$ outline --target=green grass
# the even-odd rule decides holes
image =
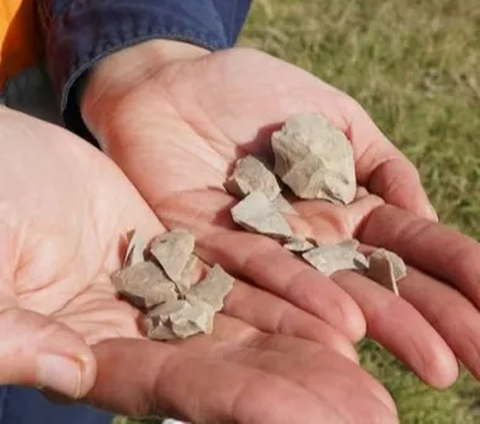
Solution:
[[[475,0],[256,0],[240,44],[259,48],[302,67],[353,96],[363,105],[386,134],[419,168],[425,185],[441,219],[473,237],[480,238],[480,196],[480,1]],[[464,373],[455,386],[444,392],[435,391],[423,385],[388,353],[368,340],[360,345],[364,366],[384,383],[396,399],[402,424],[467,424],[480,423],[480,385]]]
[[[480,227],[477,223],[480,215],[480,95],[480,1],[474,0],[257,0],[240,44],[256,47],[300,66],[356,98],[367,110],[384,132],[418,167],[427,190],[442,220],[476,238],[480,238]],[[468,424],[480,422],[480,385],[464,373],[455,386],[442,392],[432,390],[421,383],[388,353],[368,340],[360,345],[363,365],[386,385],[396,400],[403,424]]]

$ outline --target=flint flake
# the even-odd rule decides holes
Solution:
[[[358,259],[358,253],[356,249],[358,245],[358,241],[354,240],[348,240],[335,245],[323,245],[310,250],[306,252],[302,255],[305,260],[318,270],[328,276],[338,271],[345,270],[353,270],[358,269],[358,265],[354,262]]]
[[[143,239],[139,236],[135,230],[131,230],[127,235],[129,241],[128,244],[124,261],[123,266],[125,267],[139,263],[144,261],[144,251],[146,247],[146,244]]]
[[[279,194],[273,201],[273,205],[276,210],[281,213],[284,214],[296,215],[296,216],[300,215],[298,213],[293,207],[285,198],[282,194]]]
[[[179,291],[182,295],[186,294],[190,289],[193,283],[193,279],[192,278],[194,271],[197,266],[198,262],[198,258],[194,255],[190,255],[190,256],[181,274],[179,281],[175,283]]]
[[[288,120],[280,131],[275,132],[272,137],[272,146],[275,158],[274,172],[287,184],[298,197],[305,199],[321,199],[348,204],[353,201],[356,190],[355,166],[352,146],[344,134],[318,114],[305,114],[295,116]]]
[[[199,283],[193,286],[189,292],[188,295],[196,298],[210,305],[216,312],[220,311],[223,307],[224,298],[233,287],[234,278],[224,271],[220,265],[214,265],[207,274],[206,278]]]
[[[166,234],[158,237],[154,239],[150,247],[150,253],[158,262],[170,279],[175,282],[179,282],[182,277],[182,273],[187,264],[194,249],[194,236],[187,232],[182,230],[174,230]]]
[[[277,238],[283,238],[292,236],[292,231],[288,223],[282,214],[276,210],[274,206],[262,192],[253,192],[231,209],[231,213],[233,220],[244,228],[251,232],[255,232]]]
[[[177,295],[175,289],[175,285],[169,281],[161,269],[151,262],[141,262],[129,267],[119,270],[112,274],[111,279],[118,293],[128,299],[139,308],[149,308],[172,299],[176,299]]]
[[[272,201],[280,194],[280,187],[274,174],[258,159],[252,156],[248,156],[238,160],[232,174],[224,185],[227,191],[234,196],[242,198],[254,191],[259,191],[265,194],[268,199]]]
[[[300,238],[294,236],[287,240],[287,242],[282,246],[286,249],[292,252],[297,253],[303,253],[315,248],[317,246],[308,240]]]
[[[369,256],[369,263],[368,276],[381,285],[392,291],[397,295],[399,295],[399,291],[397,283],[398,281],[406,276],[407,270],[404,262],[398,255],[385,249],[377,249],[373,254]]]
[[[214,309],[209,305],[196,298],[189,297],[186,299],[173,300],[159,306],[150,312],[147,318],[150,328],[148,334],[154,335],[159,339],[169,340],[172,337],[168,330],[177,338],[185,338],[200,333],[210,334],[213,329],[213,325]]]

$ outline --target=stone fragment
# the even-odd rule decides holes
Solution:
[[[235,169],[232,174],[224,185],[227,191],[234,196],[242,198],[254,191],[259,191],[265,194],[268,199],[272,201],[279,195],[281,190],[274,174],[258,159],[250,155],[236,161]]]
[[[272,135],[272,146],[275,158],[274,172],[287,184],[298,197],[305,199],[321,199],[348,204],[353,201],[356,190],[355,166],[352,145],[343,133],[328,122],[320,114],[305,114],[295,116],[287,120],[283,128]]]
[[[147,317],[145,320],[146,334],[149,339],[163,341],[176,339],[177,338],[175,334],[166,324],[161,322],[160,320],[153,317]]]
[[[144,261],[144,253],[146,246],[145,241],[139,236],[135,230],[131,230],[127,235],[129,242],[127,248],[126,253],[123,264],[123,267],[125,267],[139,263]]]
[[[293,207],[285,198],[282,194],[279,194],[273,201],[273,205],[276,210],[281,213],[284,214],[296,215],[296,216],[300,215],[298,213]]]
[[[292,231],[288,223],[282,214],[277,211],[273,205],[262,192],[252,192],[235,206],[231,210],[232,217],[235,222],[250,232],[254,232],[270,236],[274,238],[283,238],[293,236]]]
[[[358,253],[356,249],[358,245],[358,241],[354,240],[348,240],[338,244],[332,245],[322,245],[306,252],[302,255],[305,260],[318,270],[328,276],[329,276],[335,272],[343,270],[354,270],[358,268],[358,266],[355,262],[358,258]]]
[[[158,262],[170,279],[175,282],[179,282],[182,277],[182,272],[186,266],[194,249],[194,243],[195,243],[193,235],[183,230],[173,230],[166,234],[158,237],[153,240],[150,247],[150,253]]]
[[[354,259],[354,263],[356,266],[358,271],[362,271],[363,272],[368,270],[369,266],[369,260],[362,253],[358,252],[356,252]]]
[[[167,330],[171,330],[175,338],[185,338],[198,333],[203,333],[210,334],[213,329],[213,324],[214,310],[210,305],[194,297],[187,296],[187,299],[183,299],[173,300],[161,305],[150,311],[147,317],[147,334],[155,335],[157,338],[162,337],[164,341],[173,337]]]
[[[295,236],[290,238],[289,238],[285,244],[284,243],[283,247],[292,252],[297,253],[303,253],[308,251],[316,247],[316,245],[309,241],[310,240],[300,238]]]
[[[140,308],[148,308],[177,298],[175,286],[167,277],[161,269],[151,262],[140,262],[128,267],[114,272],[111,277],[113,283],[118,293],[129,300],[136,306]]]
[[[194,297],[210,305],[213,309],[216,312],[220,311],[223,307],[224,298],[233,287],[234,278],[224,271],[222,267],[218,265],[214,265],[210,270],[205,278],[199,283],[193,286],[189,292],[187,297]]]
[[[396,254],[385,249],[376,249],[369,257],[369,262],[368,277],[392,291],[397,295],[399,295],[399,291],[397,283],[398,281],[406,276],[407,271],[406,266],[402,259]]]
[[[184,295],[189,291],[193,283],[193,278],[192,280],[193,273],[198,263],[198,257],[194,255],[190,255],[190,256],[181,274],[179,281],[175,283],[180,293]]]
[[[185,338],[198,333],[212,334],[213,328],[213,321],[215,313],[214,309],[208,304],[190,296],[186,296],[189,306],[171,315],[170,316],[172,331],[180,338]]]

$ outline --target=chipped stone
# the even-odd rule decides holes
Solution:
[[[234,196],[242,198],[255,191],[259,191],[265,194],[265,196],[272,202],[280,193],[281,189],[274,174],[258,159],[250,155],[237,161],[235,168],[232,174],[224,185],[227,191]]]
[[[358,245],[358,241],[354,240],[348,240],[338,244],[332,245],[323,245],[315,248],[303,253],[302,257],[315,268],[326,275],[329,276],[338,271],[347,270],[354,270],[358,268],[358,265],[354,261],[359,258],[356,249]]]
[[[293,207],[285,198],[282,194],[279,194],[273,201],[273,205],[276,210],[281,213],[284,214],[296,215],[296,216],[300,215],[298,213]]]
[[[397,283],[398,281],[406,276],[407,272],[406,266],[402,259],[396,254],[385,249],[378,249],[369,256],[369,263],[368,276],[381,285],[392,291],[397,295],[399,295],[399,291]]]
[[[339,203],[348,204],[353,201],[356,190],[355,163],[351,144],[342,132],[329,123],[320,114],[306,114],[295,116],[287,120],[283,128],[272,135],[272,146],[275,158],[274,172],[287,184],[298,197],[305,199],[322,199]]]
[[[356,266],[358,271],[360,271],[364,272],[368,270],[369,266],[369,260],[362,253],[358,252],[356,252],[354,259],[354,263]]]
[[[211,305],[208,304],[190,296],[186,296],[189,306],[174,314],[170,315],[172,330],[179,338],[185,338],[198,333],[212,334],[213,328],[213,321],[215,312]]]
[[[139,263],[144,261],[144,253],[146,246],[145,241],[139,236],[134,229],[127,234],[128,242],[126,253],[123,264],[123,267],[125,267]]]
[[[147,317],[145,320],[146,334],[149,339],[163,341],[172,340],[177,338],[174,332],[164,323],[160,322],[160,320],[153,317]]]
[[[292,252],[297,253],[303,253],[316,247],[316,245],[309,241],[310,240],[300,238],[295,236],[290,238],[289,238],[285,244],[284,243],[283,247]]]
[[[169,328],[176,338],[185,338],[200,333],[212,334],[214,311],[210,305],[194,297],[187,296],[187,299],[180,299],[170,301],[157,307],[149,313],[147,318],[150,326],[150,330],[147,334],[154,334],[158,337],[171,337],[171,334],[167,331]]]
[[[170,279],[175,282],[179,282],[182,277],[182,273],[187,264],[194,249],[195,241],[193,235],[183,230],[174,230],[166,234],[158,237],[154,239],[150,247],[150,253],[158,262]]]
[[[192,277],[195,270],[198,264],[198,258],[194,255],[190,255],[190,256],[183,270],[179,281],[175,283],[180,293],[184,295],[189,291],[193,283]]]
[[[274,206],[262,192],[253,192],[231,209],[231,214],[234,221],[250,232],[254,232],[270,236],[276,238],[283,238],[293,236],[292,231],[288,223],[282,214],[276,210]]]
[[[112,274],[111,279],[118,293],[129,300],[136,306],[140,308],[148,308],[177,298],[177,294],[173,283],[169,281],[167,277],[160,268],[151,262],[141,262],[117,271]]]
[[[187,296],[192,296],[210,305],[217,312],[223,308],[224,298],[233,287],[234,278],[224,271],[222,267],[218,265],[214,265],[207,274],[206,278],[199,283],[193,286]]]

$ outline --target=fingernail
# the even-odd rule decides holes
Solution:
[[[39,356],[37,360],[37,383],[40,387],[49,389],[74,399],[78,398],[81,385],[81,371],[78,363],[61,356],[57,356],[48,354],[44,354]]]
[[[439,218],[437,213],[435,209],[432,204],[429,204],[430,210],[431,213],[433,217],[436,222],[439,222]]]

